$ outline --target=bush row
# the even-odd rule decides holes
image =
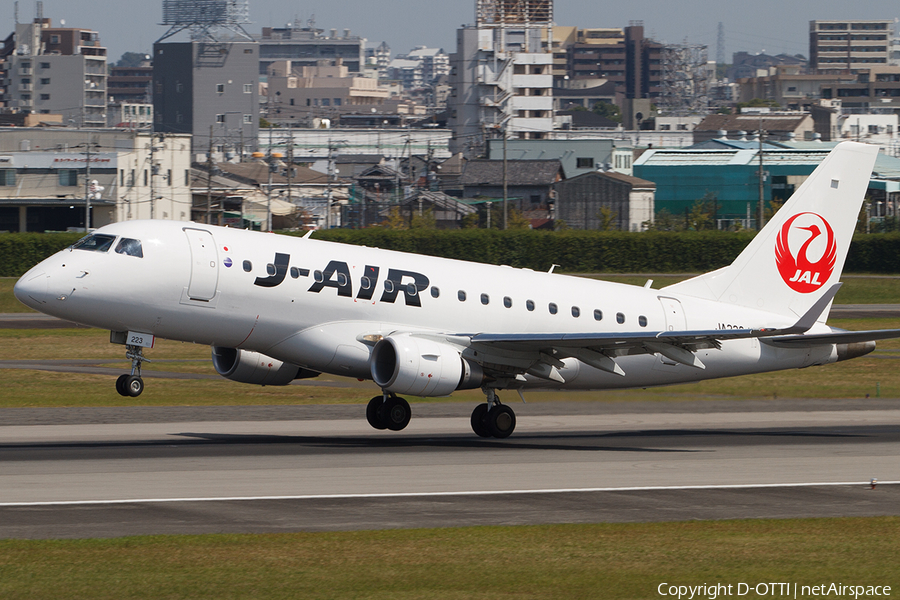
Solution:
[[[314,238],[366,246],[495,264],[503,264],[545,271],[556,263],[560,272],[706,272],[729,264],[752,239],[752,233],[700,232],[652,232],[640,233],[581,231],[546,232],[526,230],[392,230],[373,228],[358,230],[337,229],[315,233]],[[0,276],[19,276],[39,261],[76,241],[81,234],[9,234],[0,236]],[[856,235],[851,246],[845,271],[861,273],[900,274],[900,233]]]
[[[82,237],[84,233],[62,233],[48,234],[26,233],[0,234],[0,276],[9,277],[16,277],[20,276],[37,263],[58,251],[72,244]]]

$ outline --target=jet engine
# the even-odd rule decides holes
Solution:
[[[375,383],[387,391],[422,396],[442,396],[461,389],[471,389],[481,387],[485,375],[480,366],[462,357],[458,349],[451,345],[409,335],[387,336],[378,342],[373,349],[370,364],[371,375]]]
[[[308,372],[299,366],[277,360],[259,353],[240,349],[217,347],[213,346],[212,351],[212,360],[217,373],[228,379],[244,383],[263,385],[286,385],[295,379],[308,376]]]

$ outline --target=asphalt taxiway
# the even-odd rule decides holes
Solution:
[[[514,405],[519,418],[516,434],[505,440],[480,439],[472,434],[467,421],[471,406],[451,402],[413,404],[414,418],[405,432],[375,432],[364,422],[364,406],[224,408],[4,409],[0,418],[0,537],[28,538],[121,536],[133,534],[367,529],[497,524],[610,522],[737,518],[900,515],[900,401],[883,399],[849,401],[718,401],[621,403],[551,402]]]

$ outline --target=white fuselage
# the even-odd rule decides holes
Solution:
[[[140,240],[144,256],[66,249],[32,268],[17,284],[16,293],[25,303],[45,313],[111,331],[149,333],[159,337],[223,347],[251,350],[316,371],[368,379],[371,348],[363,336],[386,336],[394,332],[433,332],[443,334],[571,332],[677,331],[791,326],[791,319],[776,314],[652,289],[501,266],[496,266],[278,235],[172,221],[117,222],[96,232]],[[723,341],[720,348],[697,351],[705,370],[674,362],[654,353],[616,358],[625,377],[597,369],[570,357],[559,371],[565,385],[528,375],[526,385],[588,389],[639,387],[824,364],[838,359],[834,344],[800,348],[776,348],[753,339]],[[820,322],[810,332],[831,332]]]

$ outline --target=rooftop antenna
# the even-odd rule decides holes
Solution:
[[[39,0],[36,3],[36,15],[38,24],[43,25],[43,1]]]
[[[216,31],[224,29],[247,40],[253,41],[252,36],[241,26],[249,23],[249,0],[163,0],[163,20],[161,24],[170,26],[169,30],[156,42],[160,42],[185,30],[190,30],[192,40],[217,42]]]
[[[18,15],[18,11],[19,5],[18,0],[14,1],[14,21],[17,26],[19,24]]]

